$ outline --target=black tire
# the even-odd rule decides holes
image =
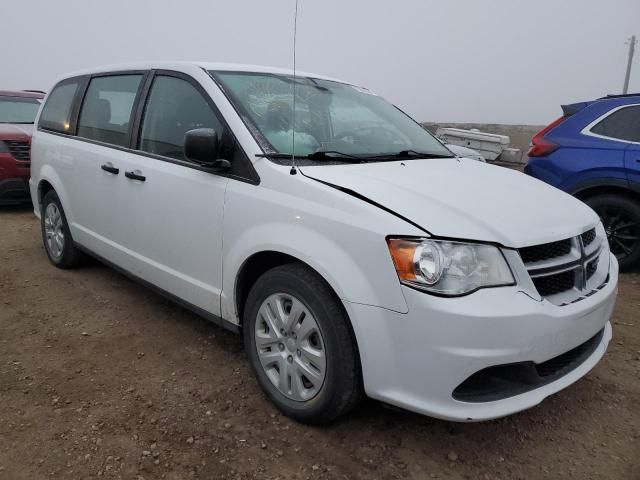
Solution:
[[[45,194],[41,203],[41,230],[44,247],[48,257],[52,264],[61,269],[69,269],[78,267],[81,263],[83,255],[75,246],[71,235],[65,214],[58,196],[55,191],[51,190]],[[60,214],[62,225],[61,229],[64,236],[64,242],[60,254],[58,255],[51,251],[47,239],[45,223],[45,218],[48,206],[52,204],[56,206]]]
[[[600,217],[607,233],[611,250],[617,257],[621,270],[626,271],[637,268],[640,263],[640,204],[636,201],[624,196],[613,194],[605,194],[588,197],[585,201]]]
[[[360,362],[355,341],[346,312],[328,285],[316,272],[301,264],[293,263],[273,268],[261,276],[252,287],[247,299],[244,311],[243,332],[245,347],[252,368],[260,385],[268,397],[285,415],[303,423],[317,425],[331,423],[355,407],[362,397],[362,380]],[[314,397],[304,401],[292,400],[279,391],[269,378],[259,359],[254,335],[260,307],[267,298],[278,293],[290,295],[301,301],[313,316],[321,332],[326,358],[326,372],[322,386]]]

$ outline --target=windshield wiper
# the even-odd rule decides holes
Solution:
[[[425,152],[421,152],[413,150],[403,150],[396,153],[392,153],[376,155],[355,155],[333,150],[324,151],[320,150],[307,155],[295,155],[295,159],[320,160],[355,163],[362,163],[374,161],[394,160],[408,158],[406,159],[424,158],[428,159],[435,158],[456,158],[450,155]],[[277,159],[291,159],[293,155],[282,153],[265,153],[255,155],[258,157]]]
[[[387,159],[410,158],[425,158],[429,159],[436,158],[454,158],[456,157],[447,154],[443,154],[427,152],[420,152],[415,150],[407,149],[409,150],[404,150],[394,153],[380,155],[368,157],[368,158],[373,159],[382,159],[389,158]]]
[[[274,153],[265,153],[257,154],[254,156],[261,158],[282,159],[291,159],[293,155],[289,154],[272,152]],[[306,156],[296,155],[295,156],[296,159],[302,159],[307,158]]]
[[[322,160],[326,159],[333,160],[353,160],[362,161],[363,157],[358,156],[338,151],[333,150],[329,150],[325,151],[320,150],[310,154],[305,157],[312,160]]]
[[[327,160],[341,162],[362,162],[366,160],[366,158],[337,151],[317,151],[307,155],[295,155],[294,159],[321,160]],[[259,157],[275,159],[290,159],[294,156],[290,154],[280,153],[265,153],[263,154],[257,154],[256,157]]]

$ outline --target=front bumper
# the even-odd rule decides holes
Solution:
[[[29,191],[28,180],[20,178],[10,179],[0,180],[0,204],[17,204],[27,202],[30,200],[30,195]]]
[[[354,327],[362,362],[365,391],[372,398],[429,416],[456,421],[479,421],[501,417],[535,406],[548,396],[566,387],[586,374],[603,356],[612,335],[609,319],[613,311],[617,290],[618,264],[612,255],[608,283],[597,293],[576,303],[560,307],[545,300],[537,301],[515,286],[480,290],[468,296],[457,298],[436,297],[404,287],[409,313],[401,314],[378,307],[345,302]],[[492,366],[523,362],[543,363],[575,348],[597,335],[601,330],[602,334],[597,345],[578,366],[550,382],[528,391],[495,401],[469,402],[454,399],[453,390],[475,373]]]
[[[16,161],[9,153],[0,153],[0,204],[14,204],[28,201],[30,197],[28,181],[30,176],[30,164],[27,162],[22,162]]]

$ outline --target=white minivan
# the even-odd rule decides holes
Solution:
[[[53,88],[41,110],[33,139],[30,189],[48,257],[57,268],[76,267],[87,253],[211,320],[243,334],[247,355],[261,387],[283,413],[306,423],[328,423],[353,408],[363,394],[386,403],[439,418],[460,421],[493,419],[531,407],[585,375],[602,357],[612,336],[609,320],[617,294],[618,268],[597,215],[580,201],[521,173],[456,156],[401,110],[366,88],[322,76],[263,67],[200,63],[145,63],[84,71],[65,78]]]

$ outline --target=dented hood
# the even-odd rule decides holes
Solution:
[[[563,192],[517,171],[466,159],[445,158],[371,163],[301,167],[302,173],[306,176],[332,185],[381,205],[416,224],[434,236],[494,242],[513,248],[520,248],[575,236],[595,226],[599,220],[596,214],[583,203]]]

